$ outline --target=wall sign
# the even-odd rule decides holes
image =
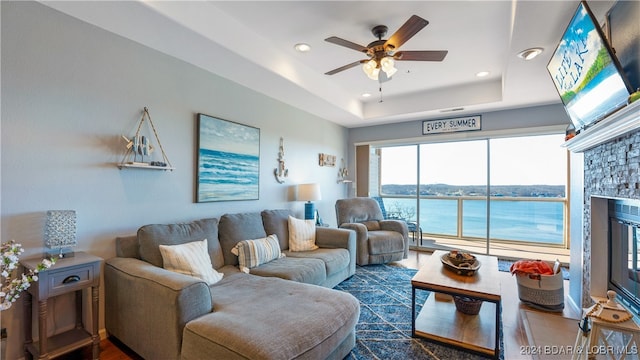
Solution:
[[[324,166],[335,167],[336,161],[336,156],[334,155],[327,154],[323,153],[319,153],[319,166]]]
[[[481,130],[481,115],[477,115],[475,116],[434,120],[427,120],[423,121],[422,130],[423,135],[456,132]]]

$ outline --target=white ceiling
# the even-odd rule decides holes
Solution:
[[[546,69],[546,64],[578,4],[576,0],[554,1],[476,1],[105,1],[43,1],[48,6],[188,62],[308,112],[347,127],[356,127],[412,120],[455,116],[502,109],[557,103],[559,99]],[[371,27],[381,24],[389,27],[388,39],[413,13],[425,18],[430,24],[403,45],[399,50],[449,50],[443,62],[397,61],[398,71],[389,82],[383,83],[381,94],[378,82],[368,79],[358,66],[331,76],[323,73],[366,57],[362,53],[323,41],[330,36],[336,36],[364,46],[377,39],[371,34]],[[588,1],[600,21],[615,1]],[[526,62],[516,56],[521,50],[539,46],[545,50],[541,56]],[[309,43],[313,49],[307,53],[297,53],[293,45],[301,42]],[[474,75],[480,71],[490,71],[490,76],[479,78]],[[365,91],[373,95],[368,98],[361,97]]]

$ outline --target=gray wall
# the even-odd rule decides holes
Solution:
[[[1,2],[2,44],[1,163],[1,241],[15,239],[27,249],[25,256],[39,255],[43,249],[42,230],[45,211],[52,209],[75,209],[78,217],[77,250],[108,258],[115,256],[114,241],[115,236],[132,234],[143,224],[178,222],[236,212],[255,211],[267,208],[291,208],[302,218],[304,210],[303,203],[290,201],[290,185],[306,182],[320,182],[323,199],[316,203],[325,221],[335,225],[334,202],[345,195],[345,186],[336,182],[338,167],[318,167],[318,153],[334,154],[339,159],[346,156],[347,129],[267,97],[181,61],[77,20],[35,2]],[[195,178],[196,116],[199,112],[260,128],[260,200],[194,204]],[[145,106],[147,106],[169,159],[176,169],[172,172],[126,169],[120,170],[115,166],[122,158],[125,150],[122,135],[132,136]],[[19,347],[21,304],[2,314],[2,327],[9,327],[10,342]],[[277,164],[279,137],[284,137],[285,163],[290,176],[284,185],[278,184],[272,174]],[[9,355],[21,355],[20,349],[12,348]],[[56,324],[64,323],[64,319],[56,319]]]
[[[524,128],[530,128],[546,126],[561,125],[567,126],[570,121],[562,105],[556,104],[481,113],[482,119],[482,130],[456,134],[444,135],[450,137],[454,136],[458,137],[462,134],[471,137],[476,137],[490,131]],[[422,135],[422,120],[350,129],[349,136],[349,144],[390,140],[403,140],[413,143],[428,142],[435,138],[442,138],[438,135]],[[453,113],[448,116],[441,116],[442,119],[464,116]]]

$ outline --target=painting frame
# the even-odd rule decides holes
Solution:
[[[255,127],[205,114],[197,113],[196,184],[195,199],[196,203],[213,202],[255,200],[259,200],[260,176],[260,129]]]

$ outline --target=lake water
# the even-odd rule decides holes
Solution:
[[[563,203],[559,202],[524,201],[510,201],[497,200],[491,201],[490,232],[491,239],[514,240],[552,244],[563,244]],[[420,226],[425,234],[435,234],[457,236],[458,198],[453,197],[449,199],[420,199]],[[470,237],[487,238],[487,220],[486,199],[480,198],[476,200],[462,200],[462,229],[464,237]],[[384,198],[386,211],[391,211],[395,208],[415,208],[415,199],[404,199]]]

